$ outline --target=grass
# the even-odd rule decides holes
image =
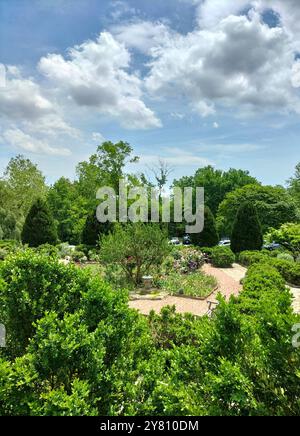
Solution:
[[[214,277],[207,275],[199,271],[191,274],[183,275],[175,272],[162,281],[162,289],[172,295],[181,294],[185,296],[206,298],[215,289],[217,285],[217,281]]]

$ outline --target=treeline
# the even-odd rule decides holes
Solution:
[[[76,178],[73,182],[63,176],[51,186],[47,186],[43,174],[30,160],[19,155],[10,161],[0,181],[0,239],[22,240],[22,235],[30,233],[29,226],[24,231],[24,225],[32,206],[42,210],[42,215],[54,220],[50,225],[54,240],[77,245],[81,243],[95,245],[101,233],[107,233],[111,227],[100,225],[95,218],[95,210],[97,206],[96,191],[102,186],[111,186],[118,192],[119,178],[126,178],[130,186],[146,185],[150,188],[154,185],[142,174],[129,174],[124,170],[127,163],[134,163],[138,161],[130,145],[124,142],[115,143],[105,142],[97,148],[96,152],[86,161],[79,163],[76,169]],[[247,171],[232,169],[228,171],[217,170],[210,166],[198,169],[193,176],[182,178],[173,182],[173,186],[184,187],[205,187],[206,215],[209,224],[206,228],[208,234],[216,221],[216,229],[209,237],[215,244],[220,237],[229,237],[232,233],[233,227],[240,205],[245,202],[252,204],[255,208],[264,233],[270,228],[278,228],[286,222],[299,222],[300,212],[300,164],[298,164],[294,176],[287,183],[287,187],[277,186],[264,186]],[[163,164],[154,178],[160,193],[168,181],[169,171]],[[169,223],[169,236],[183,236],[186,224]],[[193,242],[204,246],[207,237],[203,236]]]

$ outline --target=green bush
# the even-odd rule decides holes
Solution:
[[[234,253],[239,253],[243,251],[250,250],[261,250],[263,243],[263,238],[261,226],[255,207],[250,203],[246,202],[240,206],[233,227],[231,238],[231,248]]]
[[[289,284],[297,286],[300,286],[300,264],[296,262],[293,261],[293,262],[286,260],[277,259],[273,259],[271,264],[279,271],[282,276]]]
[[[281,253],[277,255],[277,259],[291,261],[289,262],[293,262],[295,261],[293,256],[291,254],[287,253]]]
[[[22,242],[29,245],[31,247],[37,247],[41,245],[46,244],[56,245],[58,241],[56,226],[49,208],[46,202],[42,199],[38,199],[32,206],[27,216],[23,227],[22,234]]]
[[[198,233],[191,234],[191,241],[194,245],[212,247],[218,244],[219,240],[219,236],[217,231],[215,219],[209,207],[205,207],[204,214],[204,228],[202,232]]]
[[[266,253],[259,251],[242,251],[238,256],[238,260],[243,266],[247,267],[252,265],[252,264],[261,262],[266,261],[270,258]]]
[[[235,261],[235,256],[234,254],[229,247],[225,247],[220,246],[213,248],[212,255],[212,262],[213,266],[223,268],[231,267],[232,265]]]

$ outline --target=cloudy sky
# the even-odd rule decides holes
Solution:
[[[264,183],[283,184],[291,175],[300,155],[299,149],[300,121],[300,8],[299,0],[106,0],[0,0],[0,171],[4,168],[11,156],[21,153],[38,163],[50,183],[63,175],[73,178],[76,163],[87,158],[103,140],[117,141],[121,139],[130,143],[141,158],[138,171],[154,165],[160,157],[174,167],[173,177],[191,174],[199,167],[209,164],[222,169],[233,167],[247,169]]]

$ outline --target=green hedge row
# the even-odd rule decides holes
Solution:
[[[296,286],[300,286],[300,263],[290,260],[286,260],[282,258],[274,258],[270,256],[264,252],[252,251],[246,251],[239,254],[239,262],[243,265],[247,267],[255,265],[255,268],[257,268],[258,264],[269,265],[277,270],[281,275],[285,281],[292,285]]]

